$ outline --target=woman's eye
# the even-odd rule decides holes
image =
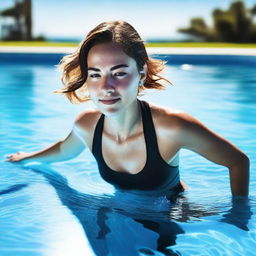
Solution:
[[[121,77],[125,76],[127,74],[124,72],[118,72],[114,74],[114,76]]]
[[[98,74],[90,74],[89,77],[92,78],[96,78],[101,76]]]

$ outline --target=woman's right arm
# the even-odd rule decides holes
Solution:
[[[20,152],[13,154],[8,155],[6,161],[14,162],[25,161],[25,162],[30,161],[37,161],[47,163],[53,162],[64,161],[74,158],[82,152],[86,146],[85,141],[83,138],[83,130],[79,126],[76,121],[72,130],[68,136],[63,140],[61,140],[46,148],[39,151],[30,153]]]

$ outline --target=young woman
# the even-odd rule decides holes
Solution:
[[[66,87],[60,92],[65,94],[71,102],[80,102],[92,100],[96,106],[97,110],[91,109],[86,110],[78,116],[71,132],[66,138],[41,151],[30,153],[19,152],[8,156],[8,161],[15,162],[23,160],[35,160],[45,162],[63,161],[78,156],[87,145],[95,157],[98,164],[100,174],[105,180],[118,188],[148,191],[160,189],[179,192],[183,189],[179,178],[178,159],[178,153],[181,148],[189,149],[216,163],[228,167],[230,174],[231,191],[233,195],[248,195],[249,169],[249,158],[237,148],[226,140],[209,129],[189,114],[138,100],[139,93],[146,89],[160,89],[164,88],[160,81],[170,82],[159,75],[164,67],[164,62],[148,57],[144,44],[137,32],[131,25],[124,21],[102,22],[90,32],[74,53],[64,57],[58,66],[63,69],[62,81]]]

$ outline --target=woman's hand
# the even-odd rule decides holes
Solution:
[[[20,151],[18,152],[13,154],[7,155],[7,157],[6,161],[13,162],[17,162],[22,160],[28,157],[29,155],[29,153],[21,152]]]

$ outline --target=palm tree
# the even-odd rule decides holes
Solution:
[[[216,9],[212,12],[213,22],[213,28],[207,26],[202,18],[192,18],[190,22],[190,28],[181,28],[177,31],[184,33],[192,35],[205,41],[233,42],[239,43],[243,43],[256,42],[256,24],[253,23],[254,15],[256,15],[256,4],[252,9],[247,9],[242,1],[234,1],[230,6],[228,10],[224,11],[220,9]]]

